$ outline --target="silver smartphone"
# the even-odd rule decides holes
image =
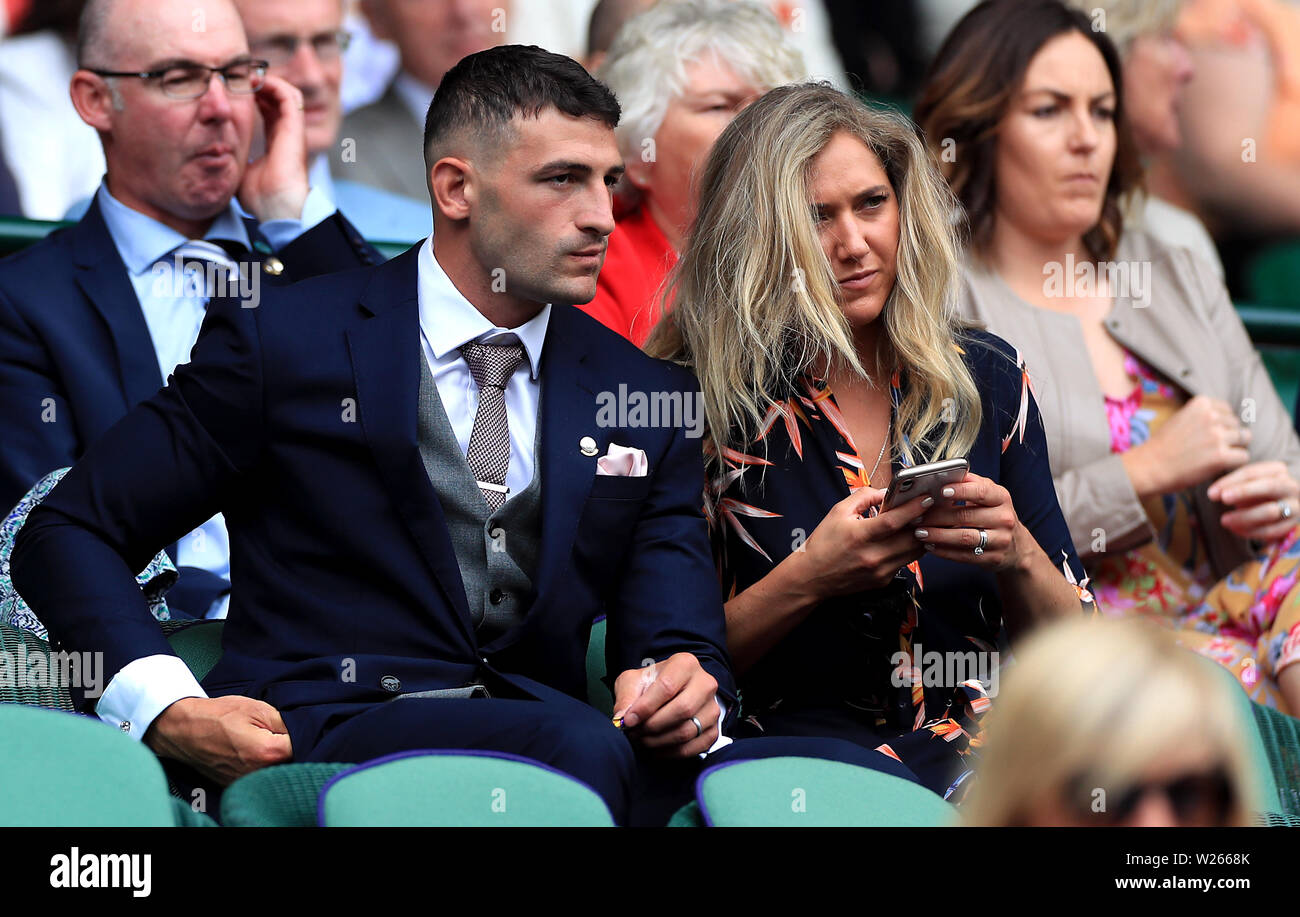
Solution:
[[[928,494],[937,500],[943,487],[961,480],[966,476],[969,468],[968,459],[959,458],[919,465],[903,469],[892,479],[883,502],[883,510],[889,510],[923,494]]]

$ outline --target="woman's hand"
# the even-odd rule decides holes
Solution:
[[[805,542],[788,555],[764,577],[725,603],[728,645],[735,671],[741,674],[758,661],[822,603],[829,598],[887,586],[900,569],[924,555],[924,550],[912,532],[934,500],[923,494],[894,509],[871,517],[866,514],[882,503],[885,491],[864,487],[832,506]]]
[[[911,533],[922,516],[934,502],[933,498],[923,495],[893,509],[868,517],[869,510],[882,504],[885,491],[869,487],[860,489],[832,507],[802,547],[800,566],[807,583],[818,600],[886,586],[900,569],[923,555],[924,550]]]
[[[1008,491],[989,479],[968,472],[962,481],[944,488],[939,503],[927,513],[922,526],[915,529],[913,537],[935,556],[958,562],[984,567],[995,573],[1014,569],[1026,562],[1033,538],[1020,523]],[[975,553],[980,544],[982,529],[986,534],[986,541],[981,552]],[[963,500],[965,505],[954,505]]]
[[[1220,517],[1222,526],[1239,537],[1265,542],[1273,542],[1283,539],[1300,520],[1297,510],[1300,506],[1300,485],[1281,461],[1264,461],[1247,464],[1219,478],[1208,488],[1208,496],[1233,508]]]
[[[1154,431],[1148,441],[1122,454],[1124,463],[1139,498],[1180,491],[1242,466],[1250,460],[1246,447],[1251,439],[1251,431],[1243,426],[1227,402],[1196,395]]]

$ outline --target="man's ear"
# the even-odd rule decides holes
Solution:
[[[625,167],[624,180],[633,187],[643,192],[647,189],[650,183],[650,174],[653,163],[644,161],[640,156],[633,156],[625,159]]]
[[[72,103],[81,119],[90,126],[100,132],[107,133],[111,130],[114,110],[113,95],[106,79],[86,70],[77,70],[73,75],[69,90]]]
[[[474,185],[474,173],[470,164],[459,158],[448,156],[436,161],[430,172],[430,184],[431,196],[435,209],[450,221],[460,221],[468,218],[476,197],[476,189]]]

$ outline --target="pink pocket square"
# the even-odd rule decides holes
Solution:
[[[598,459],[596,475],[641,477],[648,475],[648,460],[644,450],[626,447],[611,443],[606,454]]]

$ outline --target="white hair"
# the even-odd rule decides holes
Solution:
[[[1122,56],[1127,56],[1133,41],[1140,37],[1157,35],[1173,29],[1186,0],[1069,0],[1069,4],[1093,17],[1094,27],[1106,32]]]
[[[597,75],[617,97],[623,113],[615,134],[624,159],[641,155],[643,141],[656,135],[671,102],[684,91],[687,81],[686,67],[709,53],[762,92],[806,78],[806,69],[801,55],[769,8],[753,0],[664,0],[627,22],[618,33]]]

